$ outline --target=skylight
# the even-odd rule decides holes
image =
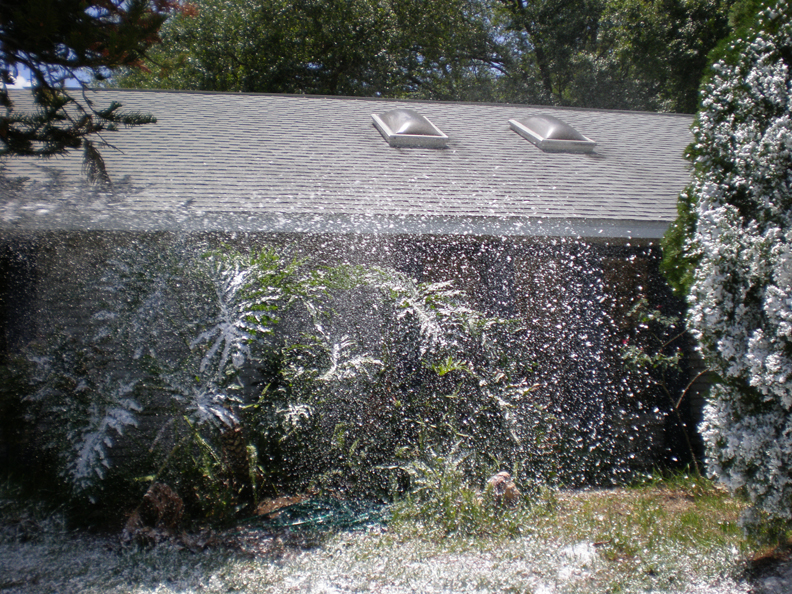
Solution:
[[[372,114],[373,123],[392,147],[426,147],[437,148],[445,146],[448,138],[444,133],[425,117],[414,110],[403,108],[397,108],[379,115]]]
[[[518,120],[509,120],[510,128],[546,152],[592,152],[596,146],[596,142],[584,136],[564,122],[552,116],[544,115],[538,115]]]

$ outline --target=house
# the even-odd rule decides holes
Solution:
[[[88,98],[102,105],[118,100],[126,110],[155,114],[158,123],[104,134],[104,140],[114,147],[102,150],[116,192],[99,207],[81,175],[81,155],[73,154],[42,162],[11,158],[5,164],[5,176],[27,176],[43,185],[41,195],[2,200],[1,229],[150,231],[161,230],[285,233],[452,235],[529,237],[568,236],[595,239],[656,241],[676,215],[676,198],[690,176],[682,154],[690,139],[691,116],[492,104],[471,104],[306,96],[115,90],[88,91]],[[426,117],[449,138],[441,149],[391,147],[373,124],[372,116],[406,106]],[[545,152],[511,129],[509,121],[538,115],[557,117],[597,143],[593,153]],[[20,110],[25,104],[25,91],[10,91]]]
[[[657,271],[657,243],[676,216],[676,200],[691,175],[682,153],[691,140],[692,116],[495,104],[454,103],[363,98],[125,90],[86,91],[97,106],[119,101],[125,110],[155,114],[158,123],[104,134],[103,154],[113,188],[88,187],[81,173],[80,153],[43,161],[8,159],[1,167],[4,196],[0,196],[0,242],[3,250],[5,350],[13,350],[31,334],[33,311],[75,316],[80,304],[64,297],[70,281],[101,265],[103,250],[119,242],[143,241],[168,243],[173,235],[210,237],[237,245],[292,242],[321,260],[385,263],[427,280],[455,280],[487,311],[523,318],[534,330],[537,353],[547,389],[572,400],[596,401],[619,370],[618,342],[630,328],[628,312],[642,296],[655,303],[672,301]],[[29,99],[24,91],[10,91],[20,110]]]

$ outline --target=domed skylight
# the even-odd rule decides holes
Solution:
[[[552,116],[544,115],[537,115],[518,120],[509,120],[510,128],[534,144],[544,151],[551,152],[592,152],[596,146],[596,142],[586,137],[564,122]]]
[[[373,123],[391,146],[400,147],[429,147],[436,148],[445,146],[448,138],[444,133],[425,117],[414,110],[403,108],[396,108],[380,115],[372,114]]]

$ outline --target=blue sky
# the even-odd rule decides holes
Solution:
[[[22,66],[19,66],[19,70],[17,75],[15,84],[11,85],[8,85],[8,88],[30,88],[30,73],[28,69]],[[75,79],[68,79],[66,82],[66,88],[75,88],[79,86]]]
[[[16,82],[12,85],[8,85],[8,88],[22,88],[30,86],[29,76],[29,72],[25,67],[20,67],[18,74],[16,77]]]

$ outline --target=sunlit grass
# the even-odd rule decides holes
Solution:
[[[712,486],[697,493],[657,486],[638,489],[622,489],[568,493],[558,492],[530,508],[529,514],[537,531],[563,539],[576,539],[594,542],[615,556],[630,555],[670,542],[680,546],[695,546],[701,548],[737,545],[748,546],[736,523],[742,508],[742,504]]]
[[[646,482],[634,488],[580,491],[543,490],[514,509],[492,509],[482,500],[476,514],[459,511],[458,533],[467,535],[465,539],[451,538],[449,518],[444,518],[439,532],[437,523],[406,520],[393,525],[396,534],[404,535],[407,540],[432,542],[439,548],[462,553],[479,550],[497,550],[501,556],[520,549],[535,554],[533,576],[538,574],[547,591],[578,592],[683,591],[700,583],[710,584],[728,582],[732,588],[712,591],[740,591],[737,581],[743,569],[743,561],[755,551],[758,545],[749,541],[736,524],[744,505],[705,479],[680,475]],[[409,514],[401,510],[396,519],[409,518]],[[476,517],[477,522],[464,521],[472,516]]]

